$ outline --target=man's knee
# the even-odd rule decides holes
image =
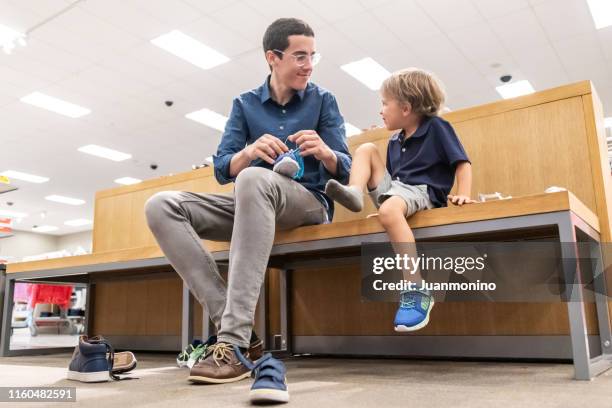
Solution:
[[[247,167],[240,172],[237,177],[235,183],[235,194],[248,194],[267,191],[275,185],[275,179],[281,176],[268,169],[260,167]]]
[[[177,191],[163,191],[156,193],[147,200],[145,204],[145,215],[149,226],[153,225],[161,219],[169,208],[172,206],[172,203],[176,202]]]

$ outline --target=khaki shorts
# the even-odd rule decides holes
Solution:
[[[398,180],[393,180],[386,170],[382,180],[374,190],[367,191],[377,209],[378,209],[387,198],[394,196],[399,196],[406,202],[407,206],[406,217],[408,217],[419,211],[434,208],[430,200],[428,194],[427,185],[408,185],[403,183]]]

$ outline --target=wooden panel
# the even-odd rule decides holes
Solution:
[[[182,281],[177,277],[153,278],[141,280],[128,279],[97,282],[94,291],[94,314],[92,334],[113,335],[180,335]]]
[[[293,334],[298,336],[319,335],[400,335],[393,331],[393,321],[398,303],[368,302],[361,302],[361,289],[360,266],[356,265],[352,267],[305,269],[293,271],[292,310]],[[566,303],[492,303],[470,302],[449,302],[435,304],[429,326],[410,335],[565,335],[569,333]],[[587,321],[589,333],[597,333],[597,328],[593,304],[587,304]]]

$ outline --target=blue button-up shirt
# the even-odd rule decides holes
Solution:
[[[281,106],[270,97],[269,76],[262,86],[245,93],[234,99],[232,109],[216,154],[213,158],[216,179],[221,184],[226,184],[235,180],[230,174],[230,163],[233,156],[264,134],[276,136],[291,148],[296,146],[286,139],[300,130],[315,130],[326,144],[333,150],[337,158],[337,168],[335,176],[328,172],[323,163],[311,156],[304,157],[304,175],[298,182],[313,193],[327,209],[329,220],[333,218],[333,201],[324,192],[325,184],[331,177],[347,184],[351,165],[351,157],[348,151],[344,123],[335,98],[330,92],[312,83],[308,84],[304,90],[298,91],[286,105]],[[256,159],[250,165],[272,169],[271,165],[260,159]]]
[[[467,155],[452,126],[445,120],[437,116],[423,119],[418,128],[412,136],[406,138],[403,131],[393,135],[389,142],[387,152],[387,170],[393,179],[409,185],[427,185],[429,198],[435,207],[442,207],[447,205],[447,197],[454,183],[456,165],[464,161],[469,161]]]

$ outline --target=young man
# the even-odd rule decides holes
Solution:
[[[249,376],[249,370],[238,361],[233,346],[238,346],[245,355],[254,359],[261,355],[261,344],[252,331],[255,308],[263,281],[276,229],[289,229],[304,225],[325,223],[333,217],[333,201],[324,194],[325,183],[332,178],[346,183],[351,163],[345,136],[344,123],[333,94],[309,82],[313,67],[319,61],[312,29],[304,21],[288,18],[277,20],[268,27],[263,38],[265,57],[271,72],[263,85],[239,96],[233,102],[232,110],[214,160],[215,176],[221,184],[235,182],[233,195],[168,191],[155,194],[146,204],[146,214],[149,226],[166,257],[200,303],[205,304],[218,333],[216,343],[208,345],[204,358],[192,367],[189,379],[194,382],[221,383],[236,381]],[[298,181],[271,170],[276,158],[289,150],[287,144],[298,146],[304,162],[303,175]],[[223,280],[209,251],[201,245],[200,238],[230,242],[228,283]]]

